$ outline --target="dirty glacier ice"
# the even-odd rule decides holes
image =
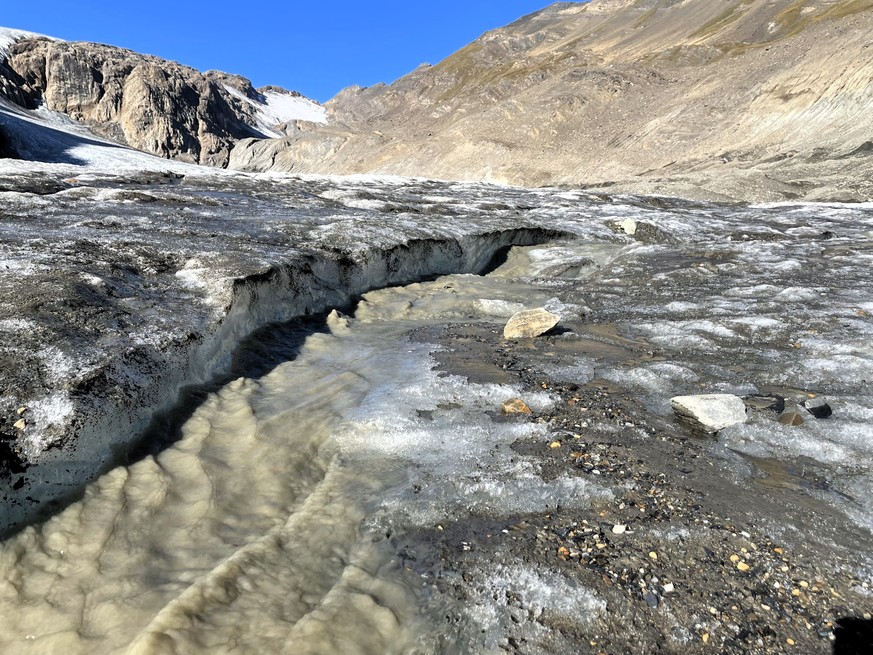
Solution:
[[[498,383],[474,384],[433,371],[434,346],[408,340],[413,328],[461,320],[499,325],[518,307],[547,306],[569,325],[605,324],[652,351],[646,363],[564,359],[542,365],[580,384],[599,377],[634,391],[651,413],[668,418],[670,396],[698,392],[813,394],[827,396],[835,416],[788,429],[761,412],[712,441],[711,452],[736,477],[756,475],[743,456],[814,464],[830,484],[809,490],[868,530],[872,526],[871,430],[873,207],[866,205],[767,205],[746,207],[418,180],[227,175],[167,177],[133,174],[125,179],[101,174],[57,181],[52,194],[5,192],[3,234],[4,369],[13,371],[3,393],[10,423],[20,405],[34,428],[21,440],[30,468],[6,478],[8,523],[33,519],[26,495],[60,496],[109,467],[110,471],[87,487],[83,498],[5,541],[0,558],[8,580],[2,603],[20,629],[5,637],[21,651],[119,649],[207,651],[257,633],[264,649],[305,643],[312,653],[354,641],[361,652],[453,652],[433,632],[434,614],[416,610],[429,595],[380,535],[385,526],[431,526],[449,511],[494,516],[547,509],[559,497],[585,504],[609,497],[611,490],[573,478],[543,481],[534,459],[513,456],[508,447],[521,438],[548,438],[548,426],[494,422],[488,412],[519,390]],[[532,616],[560,595],[568,613],[596,616],[605,609],[597,594],[536,568],[497,568],[491,572],[464,634],[484,652],[496,649],[507,591],[522,596]],[[247,334],[278,321],[348,306],[364,293],[350,320],[326,319],[287,356],[261,366],[242,361],[237,345]],[[181,384],[207,384],[174,443],[121,467],[153,411],[172,403]],[[71,443],[62,439],[95,409],[104,419]],[[295,330],[276,326],[279,344],[294,341]],[[616,226],[630,217],[639,223],[633,237]],[[535,408],[549,407],[549,395],[526,397]],[[360,623],[379,626],[361,640]]]

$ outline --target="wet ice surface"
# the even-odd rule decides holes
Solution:
[[[808,459],[829,469],[829,492],[819,492],[870,529],[871,510],[871,474],[873,350],[870,292],[870,263],[873,250],[870,207],[834,206],[755,207],[726,215],[710,211],[696,212],[699,223],[664,215],[657,225],[680,240],[676,245],[641,246],[638,256],[628,256],[605,277],[596,293],[603,305],[595,310],[602,320],[616,320],[628,334],[647,340],[663,355],[664,361],[641,366],[600,371],[602,376],[637,391],[653,411],[669,414],[669,398],[680,393],[726,392],[739,394],[772,393],[788,396],[788,409],[812,395],[825,397],[834,409],[833,417],[818,421],[802,410],[807,419],[801,428],[779,425],[771,412],[752,412],[747,424],[725,429],[719,436],[719,445],[754,456],[796,462]]]
[[[645,361],[623,356],[615,339],[591,356],[563,355],[541,365],[553,378],[579,384],[602,378],[630,391],[653,413],[669,419],[670,396],[714,392],[826,396],[834,416],[787,428],[764,410],[713,439],[708,450],[720,474],[758,481],[775,461],[785,470],[812,468],[823,482],[804,491],[865,529],[873,527],[871,352],[873,207],[863,205],[727,207],[548,190],[526,191],[477,185],[395,180],[217,176],[132,186],[110,178],[86,179],[50,196],[6,193],[3,220],[5,353],[10,372],[4,404],[28,406],[25,416],[36,427],[59,425],[82,410],[68,380],[99,373],[98,390],[124,395],[158,371],[169,344],[203,340],[234,300],[232,280],[263,273],[278,262],[302,263],[324,251],[364,258],[363,276],[373,249],[395,248],[415,239],[462,239],[512,227],[560,230],[577,238],[509,252],[504,265],[488,278],[460,275],[367,293],[350,322],[333,319],[308,339],[292,360],[232,380],[197,403],[179,441],[128,467],[116,468],[88,488],[84,499],[3,543],[3,612],[18,629],[2,635],[9,652],[125,652],[213,652],[232,643],[245,652],[449,652],[439,621],[445,608],[382,537],[386,525],[430,529],[446,516],[501,516],[547,510],[572,498],[582,507],[610,498],[612,492],[577,476],[544,480],[536,460],[510,451],[517,440],[550,438],[548,425],[494,421],[493,411],[519,390],[499,384],[474,384],[433,371],[434,346],[407,338],[414,328],[454,321],[485,322],[496,329],[518,308],[546,305],[571,325],[603,328],[651,351]],[[559,605],[583,623],[603,611],[602,599],[551,572],[522,566],[491,570],[484,592],[471,600],[455,652],[489,652],[497,648],[506,594],[520,597],[533,618],[545,604]],[[73,480],[94,470],[83,449],[50,451],[27,475],[51,477],[63,465]],[[326,308],[346,300],[337,277],[293,293],[325,298]],[[628,217],[641,222],[633,238],[613,228]],[[553,401],[546,392],[524,397],[538,411]],[[407,264],[410,279],[446,271]],[[120,357],[138,346],[149,348],[150,359]],[[107,436],[104,445],[135,440],[130,433]],[[191,376],[227,371],[220,362]],[[404,266],[402,248],[390,265]]]

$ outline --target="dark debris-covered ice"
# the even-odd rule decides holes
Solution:
[[[526,190],[478,184],[367,177],[339,178],[167,172],[65,175],[48,172],[23,176],[7,173],[0,180],[3,202],[0,212],[0,315],[4,455],[9,472],[2,484],[50,496],[95,474],[135,440],[154,411],[171,403],[181,385],[204,381],[228,368],[230,351],[243,336],[268,323],[342,305],[365,290],[446,273],[482,271],[503,246],[542,243],[570,235],[575,246],[540,254],[538,283],[574,287],[579,305],[589,307],[599,322],[615,322],[627,335],[648,342],[663,357],[643,367],[600,370],[597,374],[636,390],[652,409],[665,413],[671,395],[699,390],[747,394],[788,386],[833,397],[835,417],[800,436],[753,421],[723,434],[727,445],[755,454],[819,455],[828,461],[868,466],[871,363],[871,259],[873,255],[873,208],[867,205],[713,205],[656,198],[614,197],[564,189]],[[37,462],[30,476],[12,472]],[[586,363],[567,361],[561,366],[586,368]]]

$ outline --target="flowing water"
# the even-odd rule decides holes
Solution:
[[[334,313],[307,337],[294,358],[257,377],[241,377],[202,398],[180,430],[180,439],[161,452],[106,474],[88,487],[83,498],[44,524],[30,527],[1,546],[0,561],[7,584],[0,589],[5,626],[0,637],[4,653],[171,652],[407,653],[440,651],[440,605],[428,605],[428,581],[405,570],[382,527],[397,520],[407,525],[436,525],[453,508],[535,509],[547,505],[549,495],[572,492],[581,504],[609,492],[577,480],[541,481],[530,464],[500,453],[526,433],[544,432],[543,426],[495,422],[489,414],[518,391],[498,384],[473,384],[432,371],[431,346],[408,339],[412,328],[453,319],[501,321],[519,307],[550,304],[544,291],[512,280],[527,257],[517,252],[502,272],[487,277],[459,276],[366,294],[352,319]],[[260,371],[265,366],[255,340],[250,340],[236,365]],[[296,338],[295,326],[279,326],[261,338],[276,342]],[[479,475],[479,461],[496,456],[507,464]],[[526,399],[536,409],[552,401],[544,394]],[[552,299],[552,308],[569,309]]]

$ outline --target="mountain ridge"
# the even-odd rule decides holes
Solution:
[[[226,166],[232,146],[242,138],[276,136],[283,134],[283,123],[293,122],[295,114],[269,111],[273,102],[287,109],[296,107],[307,118],[320,121],[321,107],[297,93],[274,87],[255,89],[247,78],[218,71],[200,72],[188,66],[114,46],[82,42],[69,42],[7,28],[1,35],[4,47],[0,51],[0,95],[20,107],[32,110],[39,107],[63,114],[90,127],[95,135],[166,158],[221,167]]]
[[[868,158],[850,155],[871,138],[863,115],[873,104],[873,55],[868,34],[873,33],[873,2],[862,0],[799,2],[792,0],[732,0],[716,4],[705,0],[600,0],[589,4],[559,3],[489,32],[435,66],[421,67],[390,85],[345,90],[326,104],[329,125],[272,141],[243,140],[233,148],[229,164],[232,168],[320,173],[379,173],[488,181],[526,186],[573,185],[714,199],[778,200],[787,198],[864,200],[873,196]]]
[[[391,84],[345,88],[323,106],[274,86],[255,89],[247,78],[216,71],[202,73],[181,64],[104,45],[67,42],[0,28],[0,97],[21,107],[59,112],[90,128],[96,136],[170,159],[239,170],[326,174],[379,174],[490,182],[521,186],[583,186],[592,190],[677,196],[710,200],[810,200],[863,201],[873,198],[873,163],[869,117],[873,94],[873,0],[595,0],[590,3],[559,2],[487,33],[435,65],[424,64]],[[6,124],[0,145],[6,157],[28,149]]]

